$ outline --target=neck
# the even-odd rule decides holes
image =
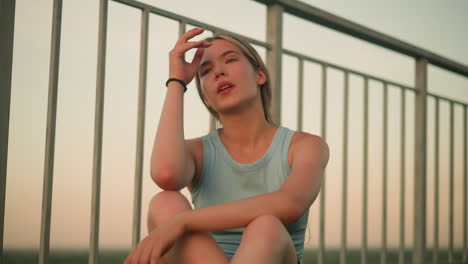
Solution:
[[[218,133],[225,143],[236,142],[236,145],[246,147],[254,147],[263,143],[264,140],[269,142],[270,136],[271,138],[276,130],[276,126],[268,122],[265,118],[261,103],[258,110],[258,105],[253,107],[250,109],[240,112],[221,115],[220,117],[223,127]]]

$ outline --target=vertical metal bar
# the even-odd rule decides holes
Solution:
[[[179,22],[179,34],[178,32],[179,38],[184,34],[185,34],[186,30],[186,25],[187,27],[186,23],[182,22]]]
[[[364,117],[363,128],[363,139],[364,143],[363,150],[363,204],[362,227],[362,237],[361,260],[361,264],[367,264],[368,262],[367,234],[367,230],[368,202],[367,203],[368,195],[368,122],[369,116],[368,112],[369,108],[368,98],[369,88],[369,82],[368,78],[364,78],[364,106],[363,113]]]
[[[448,257],[449,263],[454,263],[454,254],[453,250],[454,238],[454,103],[450,101],[450,134],[449,138],[450,142],[450,161],[449,184],[449,234]]]
[[[179,38],[186,33],[187,24],[185,22],[179,21],[179,25],[178,34]],[[187,54],[184,54],[184,60],[186,55]]]
[[[186,33],[187,24],[185,22],[179,21],[179,23],[178,34],[179,38]],[[184,54],[184,58],[185,60],[185,55],[187,54]]]
[[[179,30],[178,32],[179,38],[186,33],[187,29],[187,25],[185,22],[181,21],[179,21]],[[216,128],[216,119],[210,113],[209,125],[209,129],[210,131],[214,131]],[[187,54],[184,54],[184,59],[186,55]]]
[[[325,174],[322,181],[322,185],[320,195],[320,235],[319,233],[320,248],[319,252],[318,259],[319,264],[326,264],[325,257],[325,201],[326,179]],[[322,98],[321,115],[322,113],[321,120],[321,135],[324,140],[326,139],[327,111],[327,67],[324,65],[322,65]]]
[[[96,91],[95,119],[94,136],[93,165],[92,194],[90,240],[89,263],[92,264],[98,263],[99,249],[99,235],[100,203],[102,152],[103,119],[104,105],[105,79],[106,44],[107,36],[107,26],[108,4],[108,0],[100,0],[99,19],[98,52],[97,68]]]
[[[136,156],[135,173],[134,196],[133,217],[132,240],[132,248],[135,248],[140,239],[141,206],[142,192],[142,175],[144,144],[144,137],[146,101],[146,90],[147,68],[148,37],[149,11],[146,9],[142,11],[141,29],[140,52],[139,79],[138,115],[137,128]]]
[[[271,49],[267,49],[266,65],[270,73],[270,82],[272,90],[272,99],[271,110],[273,122],[279,125],[281,124],[281,88],[282,66],[282,44],[283,22],[283,7],[278,4],[267,4],[267,25],[266,40],[272,47]]]
[[[185,22],[181,21],[180,20],[178,26],[179,24],[178,34],[179,38],[186,33],[187,29],[187,25]],[[210,131],[214,131],[216,128],[216,119],[210,113],[209,122],[209,129]],[[187,54],[184,54],[184,59],[186,55]]]
[[[58,89],[59,64],[60,50],[61,27],[62,11],[62,0],[55,0],[53,8],[50,63],[49,76],[48,108],[47,117],[46,139],[44,169],[43,190],[42,204],[41,225],[40,247],[39,256],[39,263],[43,264],[48,263],[50,235],[51,210],[52,204],[53,182],[55,144],[56,120]]]
[[[5,206],[8,151],[9,126],[11,93],[12,67],[14,33],[15,11],[15,0],[0,1],[0,34],[3,38],[0,38],[0,65],[0,262],[3,262],[3,244],[4,224]]]
[[[388,116],[388,87],[386,83],[384,83],[383,96],[383,150],[382,148],[383,154],[383,169],[382,190],[383,188],[382,195],[382,237],[381,260],[381,264],[387,264],[387,165],[388,157],[387,159],[388,154],[387,145],[387,138],[388,132],[387,134],[388,126],[387,128],[388,120],[387,122]]]
[[[343,115],[343,158],[342,193],[342,205],[341,238],[340,264],[347,264],[347,192],[348,186],[347,182],[348,174],[348,161],[347,157],[348,149],[348,121],[349,99],[349,73],[344,71],[344,78]]]
[[[467,172],[468,168],[467,151],[468,136],[467,127],[467,111],[468,105],[464,105],[463,124],[463,135],[464,139],[463,144],[463,165],[464,163],[463,170],[463,257],[462,261],[467,263],[467,234],[468,230],[467,227],[468,215],[467,208],[468,204],[467,187]]]
[[[303,74],[304,76],[304,64],[303,59],[299,59],[298,62],[298,94],[297,101],[298,99],[297,106],[298,106],[297,111],[297,127],[298,131],[302,131],[303,129],[303,95],[304,79]]]
[[[438,258],[439,236],[439,129],[440,131],[439,124],[440,120],[439,107],[439,100],[437,97],[435,100],[435,111],[434,142],[434,199],[434,235],[433,258],[433,263],[436,264],[438,263]]]
[[[406,139],[405,135],[406,127],[406,98],[405,94],[406,94],[405,88],[401,88],[401,111],[400,115],[401,123],[400,138],[401,136],[400,149],[401,153],[400,154],[400,183],[401,187],[400,194],[400,236],[399,259],[399,264],[405,264],[405,189],[406,191],[405,182],[405,171],[406,167],[405,160]]]
[[[427,59],[423,58],[416,58],[416,71],[415,86],[417,90],[415,98],[415,167],[414,192],[414,249],[413,260],[414,264],[421,264],[425,263],[426,240],[426,170],[427,132],[427,63]]]

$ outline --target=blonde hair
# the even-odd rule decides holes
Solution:
[[[261,70],[263,71],[266,77],[266,80],[264,84],[260,86],[260,90],[262,106],[264,113],[265,118],[268,122],[272,124],[274,123],[271,116],[270,109],[272,93],[271,88],[270,81],[270,77],[267,69],[264,63],[255,49],[246,41],[236,36],[229,34],[216,34],[212,37],[207,38],[204,40],[208,42],[212,42],[215,40],[225,40],[230,42],[236,45],[241,51],[244,56],[245,56],[256,71]],[[203,92],[199,76],[197,72],[195,77],[198,93],[202,101],[216,121],[220,121],[218,113],[206,103],[203,99]]]

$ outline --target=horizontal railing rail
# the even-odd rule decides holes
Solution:
[[[412,87],[392,81],[379,77],[372,75],[359,71],[354,70],[343,66],[339,66],[339,65],[314,58],[305,54],[303,54],[286,49],[283,49],[283,53],[297,58],[298,59],[304,60],[325,66],[331,68],[356,75],[360,76],[369,80],[372,80],[399,87],[401,87],[409,90],[418,91],[413,87]]]
[[[218,33],[223,32],[238,35],[245,39],[251,43],[265,48],[270,49],[271,45],[265,42],[260,41],[244,35],[237,34],[228,30],[212,25],[193,19],[164,10],[138,1],[128,0],[110,0],[116,2],[117,2],[142,10],[148,10],[150,13],[165,17],[174,20],[178,21],[181,23],[188,24],[199,27],[204,28],[213,32],[217,32]]]
[[[253,0],[267,5],[276,4],[282,6],[285,12],[304,19],[308,21],[316,23],[335,30],[378,45],[415,58],[426,58],[429,63],[464,76],[468,78],[468,66],[462,64],[416,46],[364,26],[354,22],[332,14],[297,0]]]

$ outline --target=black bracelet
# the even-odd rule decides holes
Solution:
[[[179,83],[183,86],[184,90],[184,94],[187,90],[186,84],[181,80],[176,78],[169,78],[166,82],[166,88],[171,81],[175,81]]]

